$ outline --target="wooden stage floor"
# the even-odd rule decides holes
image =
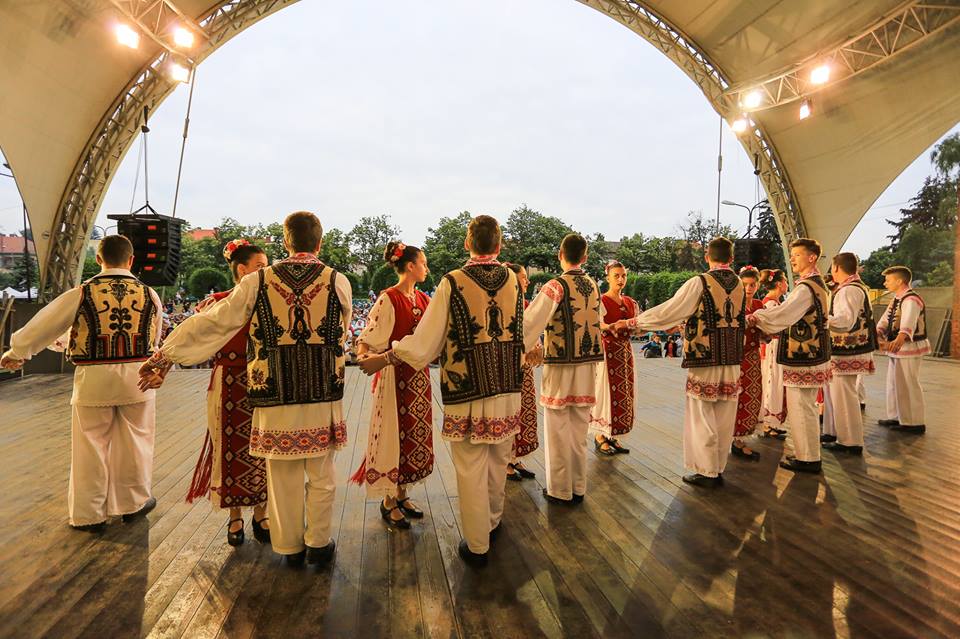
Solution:
[[[132,524],[113,523],[101,537],[71,530],[66,525],[65,498],[69,456],[69,376],[37,376],[0,385],[0,636],[9,637],[465,637],[906,637],[960,637],[960,400],[960,365],[931,361],[924,364],[929,431],[921,437],[892,433],[874,424],[882,414],[884,373],[868,378],[867,453],[862,459],[824,453],[824,476],[797,476],[776,467],[782,443],[760,440],[761,462],[730,461],[723,490],[705,491],[681,483],[682,372],[676,360],[638,360],[638,424],[626,440],[633,453],[610,459],[590,452],[588,497],[579,509],[548,505],[542,497],[543,449],[531,456],[537,480],[508,484],[504,529],[485,570],[466,569],[455,553],[460,538],[455,478],[447,446],[439,445],[436,472],[412,493],[428,514],[409,531],[393,533],[382,526],[377,504],[345,480],[363,458],[370,405],[369,382],[353,367],[344,403],[349,425],[349,446],[337,456],[338,487],[333,530],[338,546],[334,564],[326,569],[287,569],[269,549],[254,542],[247,513],[247,543],[236,551],[225,542],[226,517],[205,502],[184,503],[204,431],[206,371],[174,372],[160,394],[154,486],[159,505],[146,519]]]

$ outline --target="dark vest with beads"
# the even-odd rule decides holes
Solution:
[[[797,286],[807,286],[812,293],[813,301],[802,318],[780,333],[777,355],[777,362],[783,366],[802,367],[814,366],[829,362],[832,353],[830,332],[827,328],[827,310],[829,302],[829,294],[822,276],[818,274],[798,281]]]
[[[740,365],[744,354],[746,297],[742,283],[736,273],[728,269],[714,269],[698,276],[702,284],[702,295],[697,309],[684,325],[684,344],[682,368],[693,368],[717,366]]]
[[[871,353],[877,349],[876,326],[874,320],[867,287],[859,281],[853,281],[840,286],[831,298],[830,305],[830,314],[832,315],[837,294],[845,287],[855,287],[863,293],[863,302],[857,316],[854,326],[848,331],[837,331],[831,330],[831,343],[832,355],[841,356],[859,355]]]

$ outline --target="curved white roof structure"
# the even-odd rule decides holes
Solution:
[[[757,165],[785,239],[806,235],[820,239],[827,253],[837,251],[864,213],[888,185],[912,161],[960,119],[960,0],[913,1],[881,0],[656,0],[579,0],[635,31],[669,57],[699,86],[716,111],[732,122],[747,112],[741,143]],[[135,139],[143,106],[154,109],[175,87],[163,69],[174,59],[187,66],[197,64],[222,44],[261,19],[291,4],[291,0],[65,0],[58,2],[11,1],[0,4],[0,144],[16,178],[34,230],[44,292],[49,296],[75,283],[79,264],[103,195],[120,160]],[[112,26],[120,21],[135,26],[142,36],[138,50],[118,48]],[[191,25],[198,41],[191,51],[181,51],[172,43],[172,25]],[[824,64],[830,68],[828,81],[814,85],[810,73]],[[805,100],[812,107],[812,116],[800,121],[799,107]]]

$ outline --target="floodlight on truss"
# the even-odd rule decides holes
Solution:
[[[181,48],[188,49],[193,47],[195,42],[195,36],[192,30],[178,24],[173,30],[173,39],[176,46]]]
[[[821,85],[829,82],[831,71],[830,64],[824,63],[813,68],[810,74],[810,83],[814,85]]]
[[[812,106],[810,100],[806,99],[801,102],[799,113],[799,119],[802,120],[807,119],[812,113]]]
[[[114,28],[114,31],[117,42],[122,45],[132,49],[136,49],[139,47],[140,39],[140,35],[135,29],[124,23],[117,23]]]
[[[742,105],[744,108],[753,110],[759,107],[763,104],[764,98],[763,93],[759,90],[754,89],[742,96]]]
[[[190,69],[183,64],[172,59],[168,64],[167,69],[167,73],[172,80],[182,83],[188,83],[190,76]]]
[[[742,114],[731,122],[731,127],[734,132],[739,135],[747,131],[750,125],[750,119],[744,114]]]

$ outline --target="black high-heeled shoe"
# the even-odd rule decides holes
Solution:
[[[411,526],[409,521],[404,517],[398,520],[391,517],[391,513],[395,510],[400,510],[398,505],[392,508],[387,508],[382,500],[380,506],[381,516],[390,527],[400,529],[409,529]]]
[[[515,472],[519,474],[523,479],[532,479],[536,477],[536,474],[532,471],[529,470],[520,463],[519,462],[513,466]]]
[[[261,522],[270,520],[266,516],[259,520],[252,516],[252,526],[255,539],[262,544],[268,544],[271,542],[270,529],[262,527]]]
[[[507,468],[507,472],[506,476],[507,480],[516,481],[522,481],[523,477],[516,467],[512,464],[508,464]]]
[[[612,445],[605,439],[599,441],[595,439],[594,441],[596,450],[599,454],[607,456],[612,456],[616,454],[616,451]],[[603,446],[606,445],[606,448]]]
[[[233,523],[238,521],[243,523],[243,518],[231,519],[228,524],[227,537],[228,544],[235,547],[240,546],[244,543],[245,535],[243,526],[241,526],[240,530],[236,532],[232,532],[230,529]]]
[[[407,503],[410,502],[410,498],[408,497],[397,501],[398,506],[404,515],[409,518],[416,519],[420,519],[424,517],[423,511]]]

